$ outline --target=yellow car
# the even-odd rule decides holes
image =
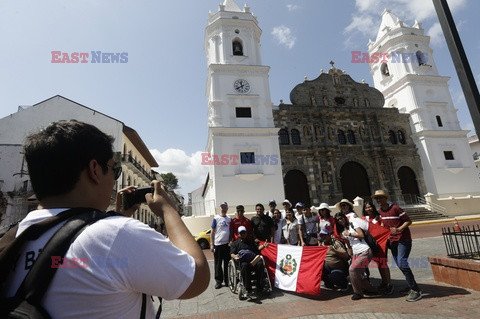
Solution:
[[[202,249],[206,249],[210,248],[210,239],[211,229],[206,229],[208,230],[203,231],[198,234],[198,236],[194,236],[195,239]]]

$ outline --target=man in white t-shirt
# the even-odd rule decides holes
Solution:
[[[228,287],[228,263],[230,259],[230,250],[229,246],[230,236],[230,228],[231,218],[227,216],[228,208],[228,204],[223,201],[220,205],[221,210],[219,215],[214,216],[211,226],[211,250],[214,254],[214,270],[216,283],[215,288],[218,289],[222,287],[222,280]]]
[[[137,220],[130,218],[139,205],[121,212],[124,216],[114,216],[103,219],[87,227],[74,241],[61,261],[59,256],[52,256],[52,267],[59,266],[41,304],[52,318],[139,318],[142,308],[142,293],[167,299],[188,299],[201,294],[208,286],[210,274],[208,264],[203,253],[180,218],[164,188],[159,182],[153,182],[154,194],[146,194],[146,201],[153,212],[164,220],[169,234],[169,239]],[[105,211],[109,205],[115,181],[121,174],[121,165],[114,161],[112,145],[113,139],[94,126],[73,120],[55,122],[40,131],[27,136],[24,147],[26,161],[32,186],[40,203],[39,209],[31,212],[19,224],[17,236],[29,226],[73,207],[84,207]],[[19,253],[19,258],[14,270],[8,278],[2,297],[13,296],[48,240],[61,225],[57,225],[38,239],[27,244],[25,249]],[[155,318],[156,311],[149,296],[146,305],[146,318]],[[74,260],[82,261],[78,267],[60,267]],[[136,187],[126,187],[122,192],[131,193]],[[117,212],[120,207],[117,199]]]

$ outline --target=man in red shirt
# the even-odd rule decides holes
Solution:
[[[382,218],[383,225],[390,230],[389,245],[394,261],[406,278],[408,286],[408,288],[402,292],[409,293],[406,300],[410,302],[416,301],[422,298],[421,291],[416,282],[413,274],[409,266],[408,259],[412,246],[412,240],[409,228],[412,222],[406,213],[398,205],[390,204],[388,202],[389,194],[383,190],[377,190],[372,197],[380,206],[379,212]]]
[[[232,219],[231,223],[230,224],[230,242],[237,240],[240,237],[238,233],[238,229],[240,226],[244,226],[246,228],[247,232],[247,237],[250,236],[251,231],[252,227],[251,226],[251,222],[248,218],[244,217],[244,207],[243,205],[239,205],[237,206],[236,207],[236,217]]]

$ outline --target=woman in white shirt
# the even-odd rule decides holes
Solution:
[[[366,230],[368,226],[367,222],[357,217],[350,218],[350,223],[344,213],[336,213],[335,218],[338,233],[346,240],[349,254],[352,256],[352,261],[349,270],[350,279],[354,293],[351,299],[354,300],[358,300],[364,297],[364,295],[372,295],[377,294],[375,289],[363,276],[364,273],[373,256],[372,252],[368,245],[364,239],[364,229]]]

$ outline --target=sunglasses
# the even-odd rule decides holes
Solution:
[[[117,180],[120,176],[122,172],[122,167],[120,166],[110,166],[106,165],[110,168],[111,168],[114,176],[114,179]]]

